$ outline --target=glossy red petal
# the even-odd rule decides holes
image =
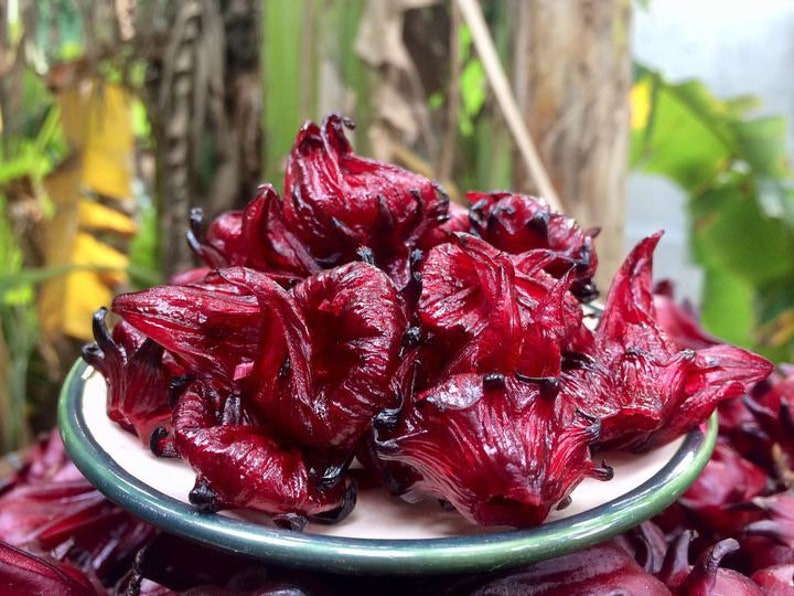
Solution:
[[[233,211],[221,214],[212,221],[204,233],[203,220],[199,214],[192,217],[188,239],[195,252],[205,263],[214,268],[239,266],[253,268],[267,273],[286,287],[300,279],[319,271],[321,267],[314,259],[302,242],[284,223],[281,200],[272,185],[262,185],[255,196],[242,211]]]
[[[170,424],[171,410],[169,403],[169,388],[173,376],[164,363],[164,350],[161,346],[137,333],[124,321],[116,325],[112,337],[105,323],[106,311],[102,309],[94,314],[93,329],[96,343],[83,348],[83,358],[104,376],[107,392],[107,411],[109,418],[137,435],[144,445],[148,445],[154,429],[160,426]]]
[[[655,316],[652,279],[652,255],[661,235],[656,234],[640,242],[632,251],[613,281],[596,334],[591,366],[571,370],[567,375],[574,399],[579,398],[580,408],[602,420],[602,435],[598,442],[599,448],[644,451],[665,443],[703,423],[722,402],[746,392],[771,372],[771,364],[761,357],[739,348],[717,345],[697,350],[684,349],[667,335]],[[596,390],[588,394],[584,388],[588,385]]]
[[[190,386],[180,398],[174,413],[175,442],[178,452],[197,471],[206,483],[202,493],[195,490],[190,499],[197,505],[207,507],[209,498],[211,508],[236,507],[256,509],[272,515],[287,514],[314,515],[343,507],[348,496],[348,487],[342,481],[324,490],[318,487],[321,477],[309,469],[300,450],[277,442],[269,437],[265,429],[233,420],[227,422],[216,410],[228,408],[229,395],[219,388],[204,382],[196,382]]]
[[[33,459],[26,469],[0,497],[0,540],[17,547],[58,553],[58,557],[73,562],[108,583],[115,581],[119,569],[130,563],[138,549],[155,535],[155,529],[130,515],[109,501],[88,482],[68,459],[56,430],[32,455]]]
[[[257,301],[253,296],[241,294],[240,288],[215,275],[210,275],[201,282],[183,286],[167,285],[118,296],[113,300],[112,309],[140,331],[173,354],[193,370],[205,372],[213,371],[231,379],[241,363],[253,361],[260,333],[259,308]],[[271,285],[278,287],[272,280]]]
[[[352,263],[315,275],[295,287],[290,296],[278,297],[259,292],[258,274],[249,270],[230,270],[222,273],[227,279],[248,288],[258,296],[266,320],[259,358],[252,374],[257,385],[249,390],[265,421],[279,434],[302,444],[346,449],[352,447],[368,429],[373,416],[383,409],[395,405],[393,385],[399,364],[399,353],[407,325],[402,303],[393,284],[386,275],[374,267],[363,263]]]
[[[510,372],[520,353],[520,319],[515,283],[515,273],[509,258],[483,241],[468,235],[458,235],[455,242],[439,245],[431,250],[421,268],[422,290],[416,309],[419,322],[427,337],[420,360],[428,372],[429,382],[453,374],[483,371]]]
[[[593,243],[594,232],[584,231],[573,219],[551,210],[547,202],[534,197],[506,192],[485,193],[471,192],[466,195],[472,205],[470,212],[472,230],[495,247],[512,254],[519,255],[532,251],[541,251],[549,256],[544,268],[557,278],[569,273],[575,281],[573,290],[582,300],[589,300],[598,295],[591,281],[597,266],[597,258]]]
[[[553,505],[565,497],[585,476],[598,474],[589,456],[589,445],[598,433],[598,422],[581,416],[565,422],[561,419],[554,386],[491,375],[466,374],[454,376],[418,396],[396,428],[390,431],[379,431],[377,442],[380,457],[387,461],[396,461],[415,469],[421,478],[412,488],[410,498],[431,496],[447,500],[463,515],[474,522],[486,525],[534,526],[543,521]]]
[[[283,210],[285,226],[298,237],[319,264],[330,267],[355,260],[360,249],[365,248],[371,251],[374,263],[385,271],[402,287],[408,280],[408,256],[421,237],[447,220],[448,199],[430,180],[396,166],[362,158],[354,154],[343,127],[353,127],[351,122],[337,115],[330,115],[319,126],[309,121],[301,129],[287,161]]]
[[[642,240],[631,252],[613,279],[604,307],[598,330],[603,348],[608,350],[615,346],[619,351],[631,348],[640,348],[667,355],[672,351],[667,338],[656,321],[653,308],[653,282],[652,275],[653,253],[662,235],[661,231]]]
[[[465,580],[460,591],[452,591],[455,595],[480,596],[519,594],[526,596],[567,596],[578,594],[598,595],[617,594],[653,596],[669,596],[670,592],[663,583],[641,568],[630,555],[614,542],[606,542],[594,546],[517,569],[499,573],[496,577],[481,577]]]
[[[687,510],[691,516],[695,518],[700,527],[707,528],[712,532],[720,532],[724,535],[740,535],[746,525],[758,517],[758,513],[748,508],[740,508],[736,505],[746,504],[767,490],[767,477],[765,471],[742,457],[725,442],[720,441],[703,471],[679,500],[679,504]]]
[[[19,549],[0,541],[0,589],[7,594],[49,594],[61,596],[99,596],[106,593],[94,580],[71,564],[57,560],[45,554],[37,555]]]

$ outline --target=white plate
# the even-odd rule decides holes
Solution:
[[[109,420],[105,414],[106,394],[103,377],[78,361],[64,387],[59,408],[59,420],[66,447],[80,470],[111,500],[153,524],[170,531],[237,552],[243,552],[283,564],[344,571],[375,572],[430,573],[494,569],[543,559],[592,544],[630,528],[667,507],[692,483],[709,458],[717,436],[714,419],[707,434],[697,431],[643,456],[604,453],[598,456],[614,468],[614,479],[604,482],[587,478],[573,491],[571,504],[563,510],[554,510],[545,524],[530,530],[482,528],[471,524],[454,512],[442,512],[435,501],[412,506],[382,489],[359,490],[356,507],[349,517],[335,525],[310,524],[303,533],[265,527],[253,514],[207,514],[196,511],[187,501],[195,479],[194,471],[181,461],[157,458],[131,434]]]

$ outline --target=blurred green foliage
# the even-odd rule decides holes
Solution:
[[[632,96],[634,113],[631,160],[631,168],[667,177],[678,185],[688,196],[692,256],[705,272],[705,285],[702,300],[702,321],[710,331],[727,340],[751,347],[776,360],[794,361],[794,197],[792,172],[786,149],[787,121],[780,116],[759,117],[752,114],[758,103],[753,97],[739,97],[725,100],[717,98],[699,81],[669,82],[658,72],[639,67]]]

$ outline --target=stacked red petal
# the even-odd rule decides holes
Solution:
[[[644,452],[701,425],[723,401],[742,394],[771,372],[771,364],[750,352],[708,341],[688,346],[680,336],[689,328],[682,322],[671,335],[667,309],[658,314],[652,291],[652,254],[660,235],[649,237],[631,252],[608,294],[600,324],[592,331],[580,303],[596,297],[594,235],[533,197],[504,193],[470,193],[471,209],[450,206],[441,187],[420,175],[355,155],[343,131],[351,122],[332,114],[321,125],[305,124],[288,158],[283,198],[269,185],[241,212],[223,214],[205,226],[200,212],[193,216],[187,238],[206,268],[184,274],[168,285],[118,297],[111,307],[123,320],[109,333],[102,312],[96,318],[96,343],[85,356],[106,378],[110,416],[161,455],[183,457],[197,472],[197,482],[190,499],[200,508],[247,507],[268,513],[276,523],[298,527],[308,519],[339,521],[353,509],[356,491],[347,468],[356,456],[406,499],[439,498],[476,523],[534,526],[586,476],[608,479],[609,468],[593,464],[592,453],[609,448]]]

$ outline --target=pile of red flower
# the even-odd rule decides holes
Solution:
[[[595,297],[593,235],[534,198],[506,193],[472,194],[468,211],[450,206],[438,186],[413,173],[355,156],[343,133],[344,120],[332,115],[320,127],[308,123],[300,132],[288,163],[284,198],[268,186],[242,211],[222,215],[206,226],[196,212],[187,238],[207,267],[183,274],[169,285],[119,297],[112,306],[122,319],[109,331],[103,310],[95,318],[96,343],[84,355],[104,376],[108,387],[108,414],[160,456],[184,458],[198,473],[191,499],[199,508],[250,507],[269,513],[275,522],[299,527],[306,519],[339,520],[354,506],[355,487],[346,468],[355,457],[390,489],[410,499],[440,497],[476,523],[535,525],[585,476],[608,477],[608,467],[594,463],[605,449],[649,450],[695,427],[720,408],[720,443],[705,471],[684,497],[660,516],[611,541],[581,551],[497,575],[416,579],[343,577],[276,569],[163,534],[105,500],[69,462],[56,433],[39,443],[17,475],[0,483],[0,593],[133,594],[512,594],[631,593],[654,594],[794,594],[794,463],[794,373],[785,367],[771,377],[767,361],[705,335],[688,312],[675,305],[666,286],[651,287],[651,261],[658,234],[638,244],[616,277],[597,325],[583,315],[582,303]]]
[[[355,457],[407,500],[431,497],[445,501],[474,523],[525,527],[538,524],[586,476],[608,479],[612,470],[594,462],[593,453],[607,448],[645,452],[702,424],[722,401],[739,396],[770,373],[771,364],[750,352],[726,345],[685,346],[661,328],[652,299],[652,255],[660,234],[647,238],[633,250],[613,282],[595,332],[588,327],[581,303],[595,297],[593,231],[586,231],[538,199],[509,193],[469,193],[470,209],[454,208],[438,185],[412,172],[354,155],[343,130],[349,121],[330,115],[321,126],[308,122],[300,131],[287,161],[283,197],[268,185],[241,211],[224,213],[205,227],[201,213],[193,213],[188,240],[205,267],[182,274],[170,284],[116,297],[111,308],[122,320],[108,331],[103,310],[95,318],[96,341],[83,355],[107,379],[109,416],[161,456],[181,458],[196,470],[197,480],[189,499],[201,509],[249,508],[268,513],[277,524],[299,527],[308,519],[338,521],[348,514],[355,504],[355,486],[346,470]]]

